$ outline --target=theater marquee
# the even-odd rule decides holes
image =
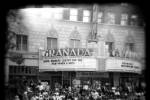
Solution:
[[[106,71],[112,71],[117,72],[115,71],[122,72],[128,72],[141,73],[141,65],[138,61],[126,60],[112,59],[107,59],[106,62],[106,69],[105,67]]]
[[[39,69],[41,70],[45,70],[49,71],[53,70],[64,71],[64,70],[69,71],[83,71],[81,70],[85,71],[87,70],[88,71],[95,71],[97,68],[97,61],[96,59],[92,57],[92,53],[91,53],[90,49],[80,48],[81,49],[77,48],[69,48],[65,49],[59,49],[43,50],[39,50]]]

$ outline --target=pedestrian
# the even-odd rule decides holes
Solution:
[[[32,95],[30,100],[37,100],[36,95],[34,94]]]
[[[19,96],[17,95],[16,95],[14,100],[20,100]]]
[[[27,91],[24,91],[23,96],[23,100],[29,100],[27,93]]]

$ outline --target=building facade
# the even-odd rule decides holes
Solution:
[[[135,12],[133,5],[125,4],[115,5],[92,5],[70,6],[61,7],[55,8],[37,9],[33,8],[21,9],[19,13],[23,14],[23,18],[22,22],[26,28],[20,28],[20,26],[16,26],[14,31],[17,34],[15,38],[16,47],[12,50],[10,50],[6,56],[5,75],[5,80],[8,84],[12,78],[17,77],[27,76],[30,79],[39,79],[43,81],[48,81],[53,87],[57,83],[62,84],[64,87],[75,84],[80,84],[80,85],[88,83],[91,84],[95,81],[100,81],[103,83],[109,83],[112,85],[116,86],[129,82],[132,84],[138,84],[144,77],[142,72],[145,68],[145,37],[144,22],[141,15],[137,12]]]

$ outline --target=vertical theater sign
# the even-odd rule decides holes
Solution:
[[[58,70],[65,71],[63,70],[74,71],[78,71],[78,70],[80,71],[85,70],[86,72],[86,70],[90,71],[88,70],[95,71],[97,68],[97,63],[96,59],[92,57],[92,54],[89,49],[82,48],[78,49],[80,48],[63,48],[61,49],[55,49],[43,50],[39,50],[39,69],[41,70],[45,70],[49,71],[54,70]]]
[[[91,31],[89,35],[89,42],[97,42],[97,21],[98,17],[97,19],[98,15],[98,5],[96,4],[94,4],[92,10],[93,10],[92,13],[93,11],[92,16],[91,29]]]

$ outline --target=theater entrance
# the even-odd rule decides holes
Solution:
[[[61,76],[52,76],[51,79],[51,84],[52,88],[60,87],[61,83],[62,85],[62,80]]]
[[[44,80],[48,80],[50,83],[51,88],[54,89],[55,87],[59,87],[62,86],[64,88],[70,86],[72,86],[72,80],[73,80],[75,76],[75,72],[63,71],[56,71],[58,72],[55,71],[51,72],[53,71],[49,72],[42,72],[40,73],[40,77],[39,77],[41,81]]]

